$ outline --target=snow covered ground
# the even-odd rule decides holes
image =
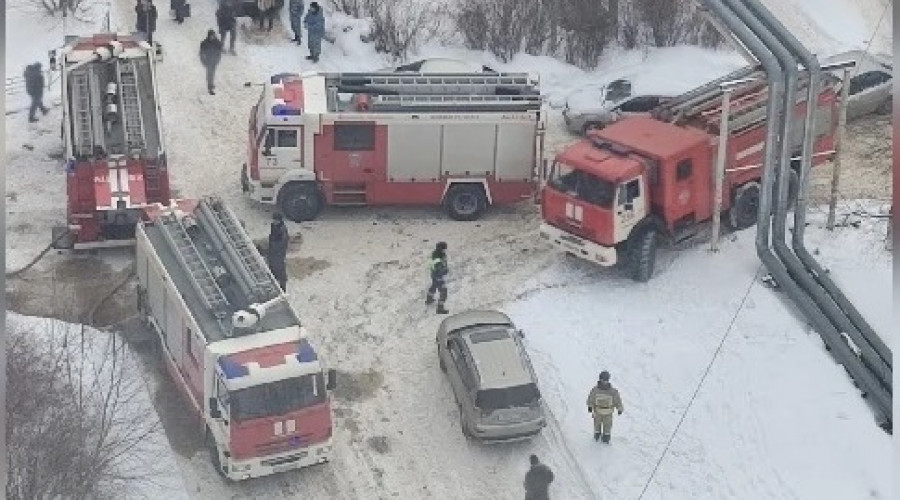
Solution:
[[[288,292],[332,365],[340,370],[335,455],[330,465],[228,486],[216,476],[204,451],[180,448],[175,428],[167,427],[184,485],[193,498],[326,498],[519,499],[528,453],[537,452],[557,472],[553,498],[639,498],[690,498],[845,499],[890,497],[890,440],[874,424],[856,389],[778,293],[758,284],[751,229],[724,243],[721,253],[712,256],[700,247],[676,252],[650,284],[637,285],[621,275],[567,259],[546,247],[537,237],[536,208],[528,205],[495,211],[478,223],[453,223],[433,210],[330,210],[319,221],[289,226],[304,237],[290,255]],[[196,49],[214,23],[214,1],[192,3],[193,16],[180,26],[166,17],[166,5],[160,4],[159,36],[166,53],[158,75],[173,186],[184,196],[221,195],[246,222],[252,237],[264,237],[269,211],[246,200],[239,191],[238,169],[243,160],[247,112],[259,89],[242,85],[285,70],[372,70],[390,63],[341,27],[359,24],[332,14],[328,16],[338,40],[324,44],[321,64],[305,62],[306,49],[289,43],[280,26],[268,37],[241,31],[236,56],[224,55],[215,96],[206,95]],[[484,307],[503,308],[523,327],[554,422],[535,442],[485,448],[468,442],[461,436],[451,390],[437,366],[432,337],[440,318],[427,313],[422,303],[425,254],[439,239],[449,242],[452,273],[450,310]],[[50,227],[65,220],[59,137],[59,108],[36,124],[27,124],[24,114],[7,114],[7,267],[20,267],[49,241]],[[547,58],[521,55],[505,66],[484,53],[425,45],[420,55],[462,57],[504,70],[540,72],[544,89],[554,106],[579,87],[641,72],[647,80],[664,81],[691,67],[691,78],[709,79],[744,64],[734,53],[685,47],[609,54],[597,70],[589,73]],[[889,329],[890,261],[879,240],[885,224],[869,218],[862,225],[825,233],[811,214],[810,240],[878,331]],[[865,45],[879,19],[881,2],[829,0],[833,12],[820,7],[820,0],[764,0],[798,36],[822,55]],[[605,448],[592,441],[584,400],[600,369],[609,369],[625,400],[626,413],[617,419],[613,444]],[[30,51],[6,70],[11,75],[61,42],[61,33],[38,40],[23,28],[14,39]],[[27,288],[55,279],[55,268],[70,261],[52,254],[19,284]],[[128,30],[133,24],[132,0],[113,0],[113,26]],[[547,154],[569,141],[558,113],[551,113]],[[890,16],[886,16],[875,39],[880,51],[890,51]],[[707,367],[710,371],[686,414],[685,410]],[[158,408],[165,425],[177,409]],[[665,454],[666,444],[683,415],[684,420]],[[9,24],[28,26],[27,17]],[[124,264],[103,259],[116,269]]]

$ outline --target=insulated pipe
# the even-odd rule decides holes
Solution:
[[[797,285],[769,247],[769,236],[771,213],[771,190],[777,150],[773,147],[778,139],[776,122],[782,110],[781,98],[784,92],[782,69],[778,61],[754,33],[745,25],[726,7],[725,0],[698,0],[720,18],[723,22],[761,62],[770,78],[770,88],[767,111],[768,116],[764,168],[758,215],[758,230],[756,240],[757,253],[768,270],[806,316],[850,373],[877,401],[880,411],[889,413],[891,400],[872,374],[860,361],[835,328],[812,301]]]
[[[850,321],[877,353],[882,362],[892,369],[892,354],[890,350],[872,328],[808,251],[804,244],[807,204],[806,194],[808,185],[814,147],[815,119],[817,108],[813,103],[817,103],[822,75],[821,67],[816,57],[811,53],[766,9],[756,0],[745,0],[745,4],[753,14],[806,69],[808,73],[809,83],[803,144],[797,204],[794,213],[794,225],[792,239],[792,248],[803,264],[812,274]],[[892,387],[892,378],[890,372],[884,382],[888,387]],[[845,79],[842,86],[846,88],[849,80]],[[842,101],[841,106],[847,106]]]
[[[733,0],[724,0],[730,3],[734,11],[745,23],[771,50],[785,69],[784,74],[786,88],[784,95],[784,112],[782,116],[780,160],[776,163],[777,187],[772,239],[775,252],[794,279],[839,330],[850,337],[861,353],[863,361],[874,370],[882,381],[891,379],[891,369],[884,362],[868,341],[811,275],[809,271],[788,246],[786,240],[786,223],[790,188],[789,184],[791,155],[793,148],[793,136],[794,112],[796,104],[796,90],[798,79],[798,67],[797,62],[790,53],[758,18],[743,3]],[[812,109],[816,99],[806,104],[808,109]],[[808,87],[814,89],[813,80]]]

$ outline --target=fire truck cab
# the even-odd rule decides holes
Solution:
[[[541,151],[544,127],[537,79],[527,74],[309,73],[275,75],[264,85],[257,103],[251,109],[247,130],[248,156],[241,173],[242,189],[258,202],[276,205],[290,221],[314,220],[326,205],[350,206],[399,205],[442,205],[454,220],[474,220],[490,205],[513,203],[533,197]]]
[[[714,209],[714,178],[718,147],[726,147],[722,207],[725,222],[733,229],[743,229],[756,224],[766,126],[766,85],[750,77],[751,83],[735,92],[734,107],[729,111],[727,144],[719,145],[718,128],[723,111],[719,83],[754,75],[751,69],[745,69],[692,91],[661,106],[650,116],[629,117],[589,135],[559,152],[545,176],[541,197],[542,220],[540,235],[562,251],[605,266],[625,263],[636,281],[647,281],[652,277],[657,246],[661,237],[674,241],[683,241],[699,233],[701,223],[711,219]],[[838,113],[833,80],[828,80],[817,100],[813,165],[827,161],[833,152]],[[806,104],[803,98],[794,109],[795,127],[792,139],[795,152],[800,153]],[[792,200],[799,186],[798,161],[794,160],[789,179]],[[802,87],[798,95],[806,95]]]

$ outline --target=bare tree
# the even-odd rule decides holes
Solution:
[[[640,23],[644,29],[648,39],[646,41],[657,47],[671,46],[679,44],[700,44],[706,46],[718,46],[722,41],[720,35],[709,24],[704,17],[700,15],[696,3],[692,0],[631,0]]]
[[[122,487],[140,482],[152,482],[154,467],[139,458],[152,450],[150,437],[159,432],[159,427],[148,398],[143,397],[143,382],[136,374],[135,360],[116,336],[52,320],[45,321],[46,328],[27,328],[12,320],[7,321],[7,454],[9,467],[6,497],[12,499],[57,498],[99,498],[120,496]]]
[[[330,0],[334,9],[349,16],[368,21],[368,30],[360,35],[363,42],[372,43],[377,51],[388,54],[395,60],[402,60],[421,43],[437,36],[443,14],[441,7],[434,3],[417,0]]]

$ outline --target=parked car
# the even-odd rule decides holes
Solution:
[[[447,374],[459,409],[461,430],[465,436],[487,443],[529,439],[539,433],[546,424],[541,395],[534,372],[521,340],[522,334],[505,314],[497,311],[477,310],[458,313],[443,320],[438,329],[436,340],[440,368]]]
[[[599,88],[586,88],[571,94],[567,100],[563,110],[563,115],[566,125],[570,132],[577,134],[584,135],[590,130],[600,129],[626,116],[647,113],[674,96],[669,94],[633,92],[631,83],[627,80],[619,79]]]
[[[395,67],[384,68],[380,71],[387,72],[439,73],[498,73],[489,67],[461,60],[449,58],[427,58]]]
[[[868,54],[860,50],[855,50],[842,53],[823,59],[823,64],[851,61],[857,62],[857,67],[850,69],[847,110],[847,118],[850,120],[874,113],[881,113],[888,114],[892,112],[892,65],[889,58],[877,55]],[[837,70],[832,73],[839,78],[843,78],[843,70]]]

